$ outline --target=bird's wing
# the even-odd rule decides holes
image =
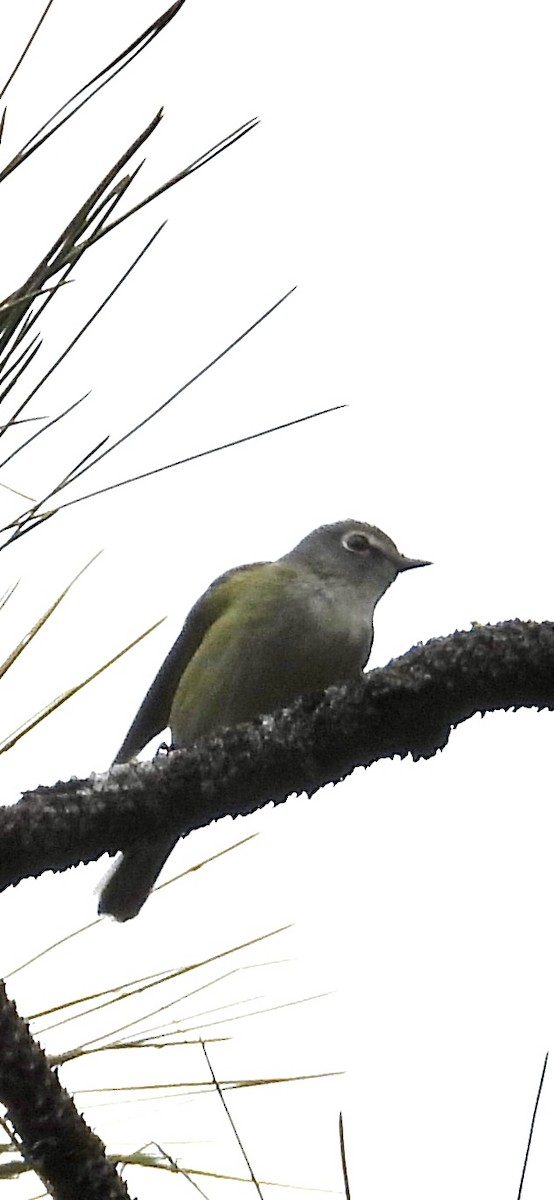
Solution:
[[[179,634],[150,687],[114,760],[114,764],[128,762],[138,754],[148,742],[168,725],[173,698],[182,675],[201,643],[207,631],[223,612],[228,601],[228,594],[225,583],[241,573],[265,564],[255,563],[234,568],[217,578],[191,609]]]

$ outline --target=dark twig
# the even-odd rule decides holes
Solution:
[[[341,1161],[345,1191],[345,1200],[350,1200],[350,1192],[348,1176],[346,1156],[344,1136],[344,1132],[342,1112],[339,1115],[339,1138]]]
[[[238,1132],[237,1128],[225,1099],[220,1085],[215,1075],[206,1047],[205,1042],[201,1039],[201,1045],[212,1079],[213,1083],[230,1124],[234,1135],[250,1175],[251,1180],[254,1185],[260,1200],[264,1199],[258,1182],[255,1176],[245,1148]]]
[[[521,1200],[522,1192],[534,1129],[541,1093],[545,1077],[548,1059],[548,1051],[545,1057],[542,1071],[537,1093],[533,1112],[531,1122],[528,1139],[519,1187],[517,1196],[517,1200]]]

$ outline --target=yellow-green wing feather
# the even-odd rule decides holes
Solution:
[[[168,725],[174,696],[182,676],[210,627],[221,616],[230,600],[230,590],[225,585],[240,575],[264,564],[256,563],[234,568],[217,578],[195,604],[186,619],[182,629],[151,685],[115,758],[114,763],[128,762],[139,753],[147,743]]]

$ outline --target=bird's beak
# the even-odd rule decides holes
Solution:
[[[411,559],[400,555],[396,565],[399,572],[401,572],[416,568],[423,567],[429,565],[433,565],[430,561],[426,560]]]

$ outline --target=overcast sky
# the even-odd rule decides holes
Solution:
[[[188,0],[179,15],[145,53],[2,186],[2,293],[20,285],[100,179],[163,104],[165,117],[145,149],[129,205],[254,116],[261,125],[92,250],[41,324],[44,345],[27,379],[37,381],[163,221],[168,223],[125,285],[33,401],[32,413],[54,415],[91,389],[75,413],[2,470],[0,483],[37,497],[107,434],[112,441],[187,381],[295,284],[298,289],[273,315],[66,498],[337,404],[347,408],[69,508],[1,555],[0,594],[20,577],[18,592],[2,612],[2,660],[89,557],[104,550],[2,684],[2,737],[164,615],[168,620],[132,653],[0,759],[2,801],[14,801],[25,787],[106,769],[191,604],[218,573],[241,562],[278,556],[320,523],[353,516],[382,527],[408,556],[432,559],[434,567],[400,578],[379,606],[371,664],[380,666],[415,643],[481,622],[552,618],[552,430],[554,14],[549,3],[321,3]],[[552,715],[520,712],[474,719],[454,732],[445,751],[427,763],[385,762],[319,794],[198,831],[179,845],[163,875],[167,879],[255,832],[260,836],[150,899],[138,920],[121,927],[104,921],[8,980],[9,993],[24,1015],[156,971],[196,962],[285,925],[293,928],[181,979],[172,998],[234,972],[166,1013],[194,1037],[231,1037],[210,1047],[214,1071],[223,1080],[344,1071],[336,1077],[226,1094],[258,1178],[312,1188],[314,1198],[341,1187],[336,1119],[344,1112],[352,1196],[435,1200],[516,1196],[536,1090],[553,1029]],[[108,1053],[69,1066],[62,1078],[111,1150],[130,1150],[155,1140],[187,1166],[242,1175],[246,1171],[217,1097],[83,1090],[208,1078],[200,1049]],[[161,3],[98,0],[93,11],[57,0],[10,91],[2,161],[6,162],[59,105],[161,13]],[[5,973],[96,916],[95,894],[108,861],[28,882],[1,896]],[[547,1073],[523,1197],[540,1200],[554,1187],[554,1080]],[[46,1049],[63,1050],[131,1019],[124,1005],[42,1035]],[[42,6],[13,7],[0,49],[1,79],[13,65]],[[182,1178],[128,1174],[133,1195],[170,1197],[194,1190]],[[250,1195],[246,1185],[198,1180],[211,1200]],[[218,1025],[211,1022],[313,996],[310,1002]],[[135,1002],[132,1017],[167,1002],[170,991]],[[1,492],[5,514],[16,512],[12,493]],[[27,1179],[16,1194],[34,1196],[37,1183]],[[265,1197],[303,1194],[266,1187]]]

